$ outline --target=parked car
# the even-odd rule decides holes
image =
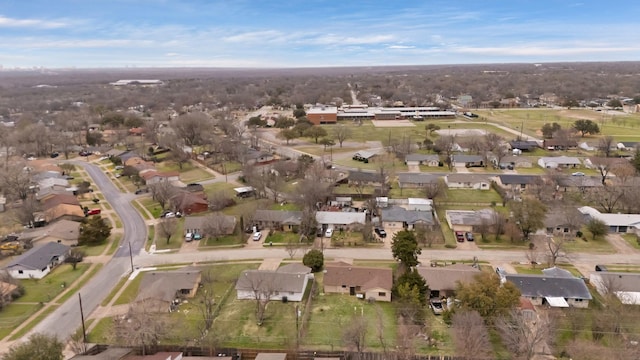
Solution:
[[[608,271],[607,267],[604,265],[595,265],[595,271],[600,272],[604,272]]]
[[[385,230],[381,228],[376,227],[374,230],[377,235],[381,238],[386,238],[387,234]]]
[[[52,152],[50,155],[51,158],[57,158],[59,155],[59,153],[57,152]]]
[[[258,241],[260,240],[262,236],[261,232],[255,232],[252,237],[253,241]]]
[[[432,310],[435,315],[441,315],[444,311],[443,305],[441,300],[439,299],[430,299],[430,306]]]
[[[148,192],[148,189],[137,189],[135,192],[136,195],[146,193]]]
[[[465,235],[467,241],[474,241],[474,236],[472,232],[466,232]]]
[[[90,215],[96,215],[101,214],[101,209],[92,209],[87,212],[88,217]]]
[[[194,233],[193,238],[193,240],[200,240],[202,239],[202,235],[198,233]]]
[[[585,173],[581,172],[575,172],[570,175],[574,176],[585,176]]]
[[[191,242],[194,238],[194,234],[189,232],[185,236],[185,241],[187,242]]]
[[[325,237],[330,238],[331,238],[333,233],[333,230],[334,229],[330,228],[325,231]]]
[[[160,215],[161,218],[172,218],[176,217],[176,214],[174,212],[167,210]]]
[[[462,231],[456,231],[455,234],[457,242],[464,242],[465,240],[465,233]]]
[[[118,170],[123,170],[124,168],[124,166],[120,165],[118,165],[113,169]]]

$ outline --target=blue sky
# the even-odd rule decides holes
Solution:
[[[640,26],[640,2],[632,0],[606,2],[584,0],[580,1],[460,0],[391,1],[257,0],[54,0],[0,0],[0,63],[4,68],[41,66],[53,68],[70,67],[88,68],[105,67],[286,67],[353,66],[578,61],[617,61],[640,60],[640,44],[636,39]]]

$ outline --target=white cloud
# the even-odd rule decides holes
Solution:
[[[320,45],[369,45],[387,43],[393,41],[395,38],[391,35],[381,35],[359,36],[346,36],[334,34],[326,34],[328,35],[323,35],[311,40],[311,42]]]
[[[538,46],[511,46],[507,47],[467,47],[449,48],[453,52],[470,54],[498,56],[502,55],[513,56],[548,56],[571,55],[579,55],[599,53],[624,52],[631,52],[638,51],[638,48],[628,47],[558,47],[558,48]]]
[[[176,57],[181,55],[178,53],[172,52],[168,52],[170,53],[166,53],[165,56],[170,57]]]
[[[414,49],[415,47],[416,46],[400,45],[392,45],[387,47],[389,48],[387,49]]]
[[[11,18],[0,15],[0,27],[13,27],[24,28],[24,27],[49,29],[56,28],[60,28],[70,26],[66,23],[61,21],[52,21],[37,19],[21,19]]]

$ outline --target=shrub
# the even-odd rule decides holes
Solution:
[[[304,255],[303,260],[303,264],[311,268],[313,272],[318,272],[322,270],[324,263],[324,256],[321,251],[316,249],[312,249]]]

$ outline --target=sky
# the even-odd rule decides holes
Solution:
[[[4,69],[35,67],[58,68],[187,67],[223,67],[268,68],[494,63],[524,63],[586,61],[640,61],[640,42],[635,38],[640,30],[640,0],[611,1],[579,0],[435,0],[413,1],[303,0],[0,0],[0,64]]]

